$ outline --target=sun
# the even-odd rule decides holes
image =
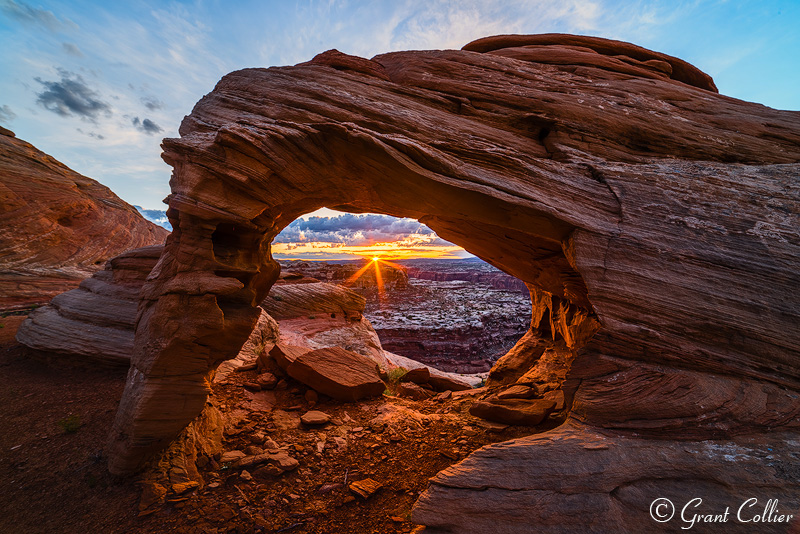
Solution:
[[[372,262],[377,262],[381,259],[377,256],[373,256],[371,259]]]

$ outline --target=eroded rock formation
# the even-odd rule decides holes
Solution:
[[[134,343],[134,331],[139,293],[148,275],[155,265],[163,250],[163,245],[155,245],[126,252],[106,262],[104,269],[81,282],[78,288],[55,296],[48,304],[33,311],[19,327],[16,338],[21,344],[44,355],[70,358],[76,361],[85,361],[89,363],[128,367]]]
[[[224,77],[183,122],[179,139],[164,140],[164,158],[174,169],[168,215],[174,228],[160,262],[143,290],[132,365],[111,440],[110,469],[116,473],[133,473],[144,459],[173,439],[204,407],[208,371],[236,353],[258,318],[258,306],[279,274],[270,255],[270,240],[296,217],[320,207],[416,218],[441,235],[528,284],[534,305],[532,329],[491,377],[490,383],[510,384],[537,373],[537,358],[548,351],[562,353],[567,368],[562,386],[571,411],[567,425],[533,438],[513,441],[482,451],[436,477],[414,512],[416,522],[461,532],[514,532],[533,524],[547,531],[586,531],[586,524],[625,526],[648,521],[647,502],[667,490],[680,495],[699,488],[716,501],[736,505],[741,487],[774,489],[782,497],[795,481],[785,439],[797,440],[800,380],[798,321],[798,176],[800,156],[800,115],[720,96],[708,76],[681,60],[624,43],[587,37],[547,35],[486,38],[457,51],[398,52],[365,59],[330,51],[296,67],[239,70]],[[731,477],[730,449],[744,456],[744,487]],[[781,452],[759,462],[761,446]],[[573,470],[576,484],[564,483],[562,470]]]
[[[16,138],[11,131],[3,129],[0,133],[0,255],[0,310],[17,306],[44,303],[58,293],[77,287],[80,281],[102,268],[106,261],[126,250],[163,243],[168,233],[165,229],[145,220],[134,208],[117,197],[110,189],[87,177],[80,175],[28,143]]]

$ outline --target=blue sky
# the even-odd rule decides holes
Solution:
[[[169,167],[159,159],[161,138],[176,135],[179,124],[197,100],[212,89],[221,76],[238,68],[296,64],[330,48],[367,58],[391,50],[457,48],[481,36],[504,33],[568,32],[620,39],[683,58],[712,75],[722,93],[777,108],[800,110],[800,1],[743,0],[649,1],[574,0],[516,0],[262,1],[74,1],[0,0],[0,123],[70,167],[111,187],[123,200],[149,208],[163,209],[161,201],[168,193]]]

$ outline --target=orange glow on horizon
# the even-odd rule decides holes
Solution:
[[[287,243],[272,243],[272,253],[288,259],[322,260],[333,259],[353,259],[364,258],[368,261],[386,261],[385,258],[390,258],[394,260],[428,258],[458,259],[470,256],[462,248],[455,245],[431,245],[419,242],[395,241],[397,242],[381,242],[366,246],[352,246],[341,243],[319,242]]]

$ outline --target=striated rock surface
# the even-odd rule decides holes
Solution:
[[[415,510],[415,521],[441,529],[469,532],[570,531],[605,530],[650,525],[647,500],[662,494],[683,495],[702,489],[709,499],[734,506],[745,493],[764,499],[788,496],[795,483],[786,442],[794,443],[800,430],[799,236],[800,115],[718,95],[710,77],[683,61],[626,43],[579,36],[546,35],[489,37],[458,51],[397,52],[363,60],[332,51],[299,66],[231,72],[184,119],[179,138],[164,141],[164,159],[174,167],[169,216],[174,229],[158,267],[143,289],[131,371],[108,447],[111,471],[131,474],[200,412],[205,402],[204,376],[223,360],[233,357],[257,321],[260,304],[280,271],[270,255],[270,240],[296,217],[321,207],[416,218],[446,238],[528,284],[533,299],[531,330],[496,366],[488,386],[548,382],[560,387],[570,414],[567,425],[538,436],[485,449],[438,476]],[[609,448],[596,447],[599,434]]]
[[[134,345],[134,332],[140,291],[147,277],[155,266],[164,249],[162,244],[128,251],[107,261],[103,270],[82,281],[78,288],[57,295],[47,304],[32,311],[19,327],[16,336],[17,341],[28,348],[32,355],[47,358],[66,358],[72,361],[123,367],[129,367]],[[278,325],[267,313],[262,312],[254,329],[235,359],[227,361],[217,369],[216,378],[221,379],[232,370],[246,362],[254,362],[263,352],[268,352],[278,340]]]
[[[50,303],[31,312],[19,328],[16,337],[17,341],[36,352],[51,357],[57,357],[116,366],[128,367],[134,343],[134,333],[139,293],[147,277],[157,262],[163,250],[163,245],[155,245],[126,252],[106,262],[104,269],[81,282],[79,288],[55,296]]]
[[[0,252],[0,309],[46,302],[54,295],[77,286],[80,281],[102,268],[106,261],[126,250],[163,243],[169,231],[146,220],[134,208],[117,197],[110,189],[87,177],[80,175],[28,143],[17,138],[7,129],[0,133]]]
[[[800,500],[790,481],[796,471],[796,460],[791,449],[799,444],[796,432],[699,441],[653,440],[604,432],[578,424],[567,424],[555,431],[488,446],[476,451],[465,460],[440,472],[415,505],[412,521],[427,525],[425,532],[471,534],[490,532],[505,534],[548,532],[561,534],[623,532],[686,532],[694,514],[721,514],[730,507],[728,522],[708,525],[701,520],[693,525],[706,531],[788,533],[787,515],[797,516]],[[668,499],[678,508],[672,521],[657,524],[650,515],[651,504],[658,498]],[[770,499],[776,499],[783,522],[760,520]],[[697,507],[689,505],[685,514],[687,521],[680,520],[681,508],[698,496],[704,501]],[[744,523],[736,517],[740,508]],[[665,508],[663,518],[671,508]]]
[[[340,401],[351,402],[364,398],[382,394],[386,386],[379,376],[378,367],[374,361],[366,357],[339,347],[331,347],[305,352],[288,361],[285,370],[288,375],[318,392]]]

